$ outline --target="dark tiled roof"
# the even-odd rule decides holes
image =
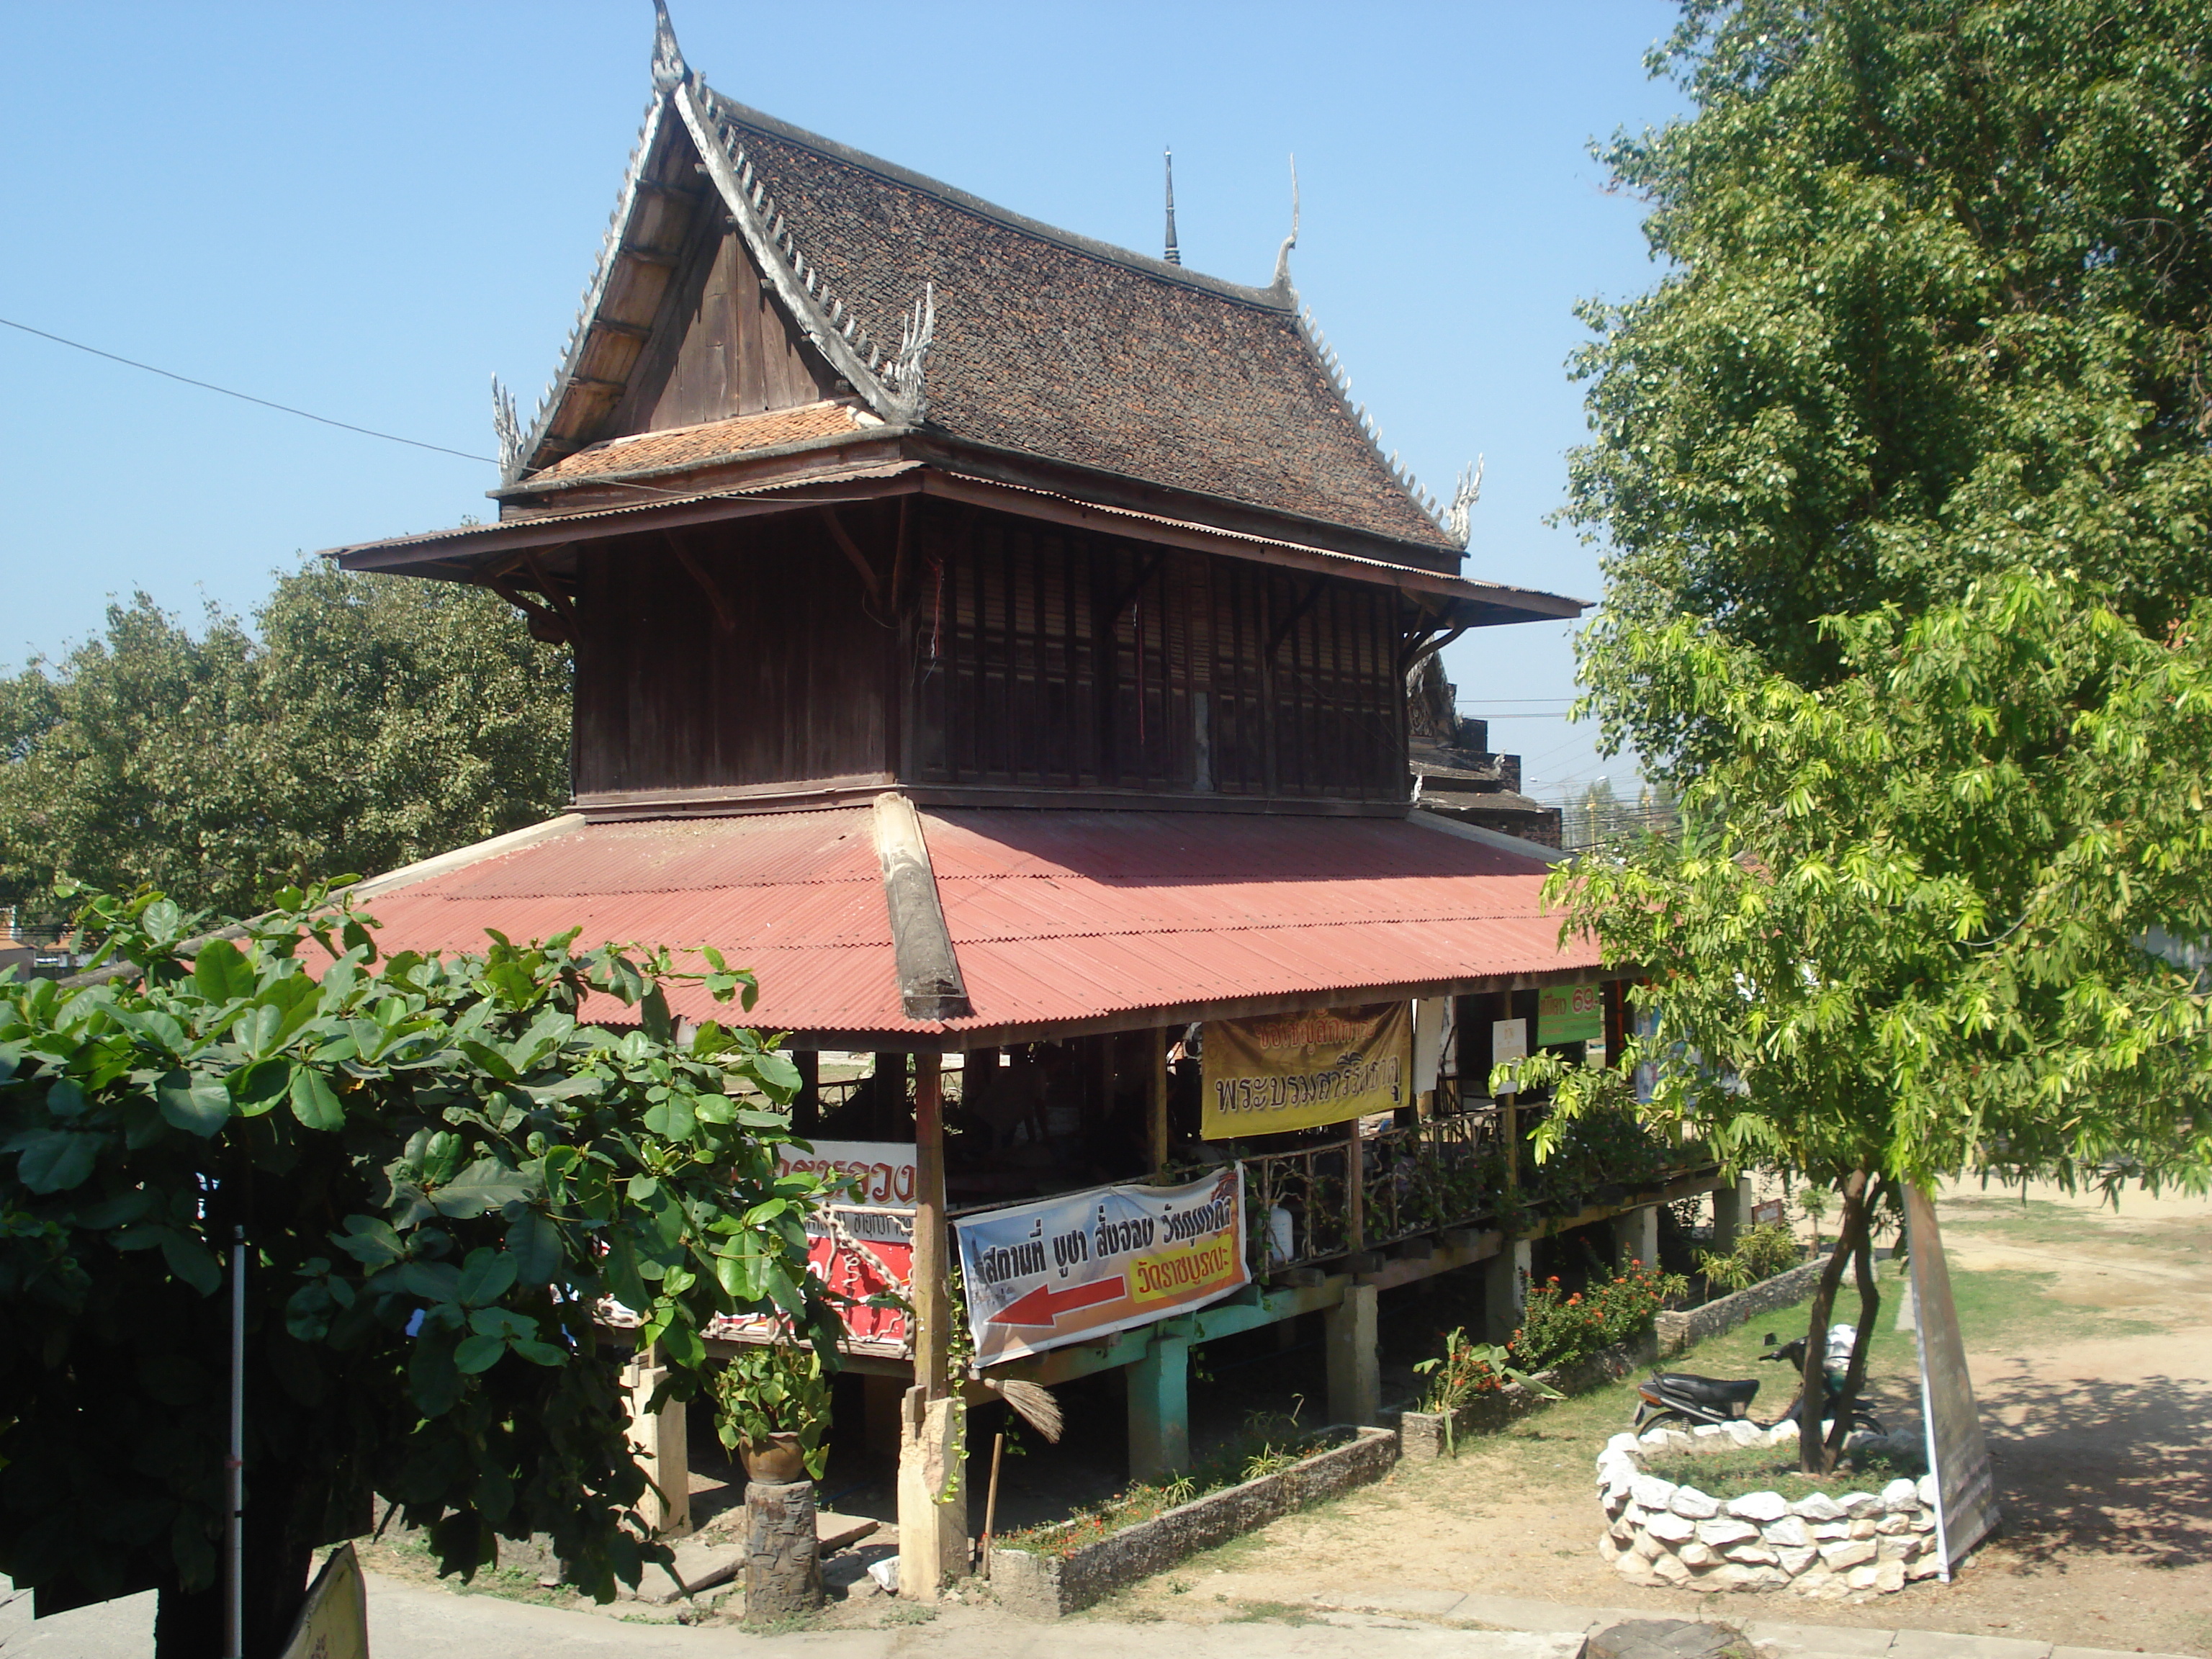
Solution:
[[[959,438],[1440,548],[1455,545],[1391,473],[1304,338],[1288,289],[1243,289],[1050,230],[708,94],[709,107],[773,198],[799,252],[875,339],[890,349],[926,281],[936,287],[935,340],[926,369],[930,422]]]

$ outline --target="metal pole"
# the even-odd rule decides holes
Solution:
[[[230,1422],[229,1455],[227,1460],[228,1513],[225,1540],[225,1653],[228,1659],[244,1659],[242,1548],[246,1255],[244,1228],[234,1227],[232,1281]]]

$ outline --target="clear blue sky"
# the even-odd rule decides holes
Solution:
[[[1595,555],[1543,519],[1563,497],[1565,451],[1583,437],[1580,396],[1562,366],[1583,334],[1571,309],[1579,296],[1632,295],[1652,283],[1634,200],[1607,193],[1589,138],[1666,119],[1677,100],[1641,64],[1674,14],[1657,0],[1434,5],[763,5],[731,0],[672,0],[688,60],[720,92],[1051,222],[1151,252],[1160,246],[1160,149],[1175,147],[1180,242],[1190,266],[1262,283],[1288,220],[1287,155],[1297,153],[1304,216],[1292,274],[1383,433],[1439,497],[1479,452],[1488,459],[1468,574],[1596,599]],[[530,404],[551,369],[593,262],[649,88],[647,0],[531,0],[531,3],[39,4],[0,5],[0,315],[267,398],[483,456],[492,454],[488,380],[495,370]],[[139,588],[188,615],[209,600],[246,612],[302,551],[489,514],[492,467],[315,427],[0,329],[0,665],[57,652],[98,630],[107,599]],[[1525,755],[1531,790],[1547,796],[1602,771],[1633,776],[1554,715],[1574,689],[1569,629],[1552,624],[1483,630],[1451,647],[1447,665],[1472,711],[1498,718],[1492,744]]]

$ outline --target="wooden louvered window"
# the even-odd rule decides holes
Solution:
[[[1395,799],[1404,792],[1403,716],[1395,665],[1396,596],[1389,590],[979,514],[935,538],[911,627],[912,774],[918,781],[1027,789]]]

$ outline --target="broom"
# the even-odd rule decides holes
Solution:
[[[1056,1401],[1047,1387],[1025,1381],[979,1378],[986,1390],[1000,1398],[1050,1443],[1058,1443],[1063,1430],[1063,1419]],[[989,1577],[992,1545],[995,1528],[996,1502],[1005,1437],[1003,1432],[994,1437],[980,1565],[983,1577]]]
[[[1062,1415],[1055,1400],[1048,1387],[1025,1381],[984,1377],[978,1379],[986,1390],[1000,1398],[1050,1443],[1058,1443],[1063,1431]]]

